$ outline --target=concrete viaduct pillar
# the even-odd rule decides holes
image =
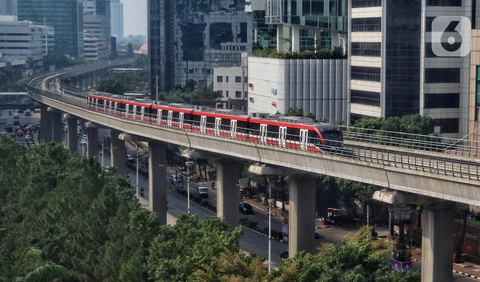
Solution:
[[[112,166],[116,167],[118,171],[119,174],[124,175],[125,175],[125,141],[120,139],[119,138],[119,134],[122,132],[115,130],[111,130],[111,162]]]
[[[453,234],[454,216],[454,210],[455,204],[452,202],[438,202],[429,204],[423,206],[423,220],[422,243],[422,282],[448,282],[452,281],[453,261],[454,238]]]
[[[313,254],[315,251],[314,233],[315,225],[315,212],[316,188],[314,175],[299,174],[290,178],[289,189],[289,256],[292,257],[297,253],[301,251],[305,251]]]
[[[156,141],[149,141],[149,153],[148,151],[149,158],[149,204],[152,211],[158,215],[160,224],[165,225],[167,224],[167,210],[166,206],[167,202],[167,182],[166,175],[167,161],[166,154],[167,144]]]
[[[239,224],[238,203],[239,205],[239,190],[237,186],[238,182],[238,177],[240,174],[240,168],[241,164],[238,160],[230,159],[223,159],[216,162],[217,178],[217,216],[224,218],[229,225],[233,228],[237,227]]]
[[[314,174],[306,174],[302,171],[273,166],[268,166],[264,164],[257,164],[249,166],[249,172],[261,175],[281,175],[290,177],[289,190],[289,234],[288,238],[289,246],[289,256],[293,257],[297,252],[304,251],[314,254],[315,250],[314,234],[315,224],[316,186]]]
[[[63,129],[62,116],[62,112],[59,111],[55,109],[49,107],[47,110],[51,112],[52,124],[52,140],[57,143],[62,143],[63,139]]]
[[[68,133],[68,149],[73,153],[77,152],[78,150],[78,146],[77,127],[77,119],[74,115],[67,114],[66,117],[67,121]]]
[[[52,112],[48,112],[48,106],[42,104],[40,107],[41,114],[41,118],[40,125],[41,125],[40,132],[39,142],[50,142],[53,140],[53,136],[52,131],[53,131],[52,124]]]
[[[425,196],[395,191],[376,191],[372,199],[393,205],[404,204],[423,205],[423,211],[422,249],[422,282],[450,282],[453,278],[453,261],[454,239],[453,233],[455,203]]]
[[[98,128],[89,126],[87,125],[86,131],[87,133],[87,157],[97,157],[98,155]]]

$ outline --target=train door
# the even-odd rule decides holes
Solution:
[[[279,141],[281,147],[286,147],[286,139],[287,131],[287,127],[281,127],[283,126],[279,127],[279,139],[280,143]]]
[[[93,109],[96,110],[97,110],[97,100],[99,99],[95,98],[93,100]]]
[[[260,143],[263,144],[267,144],[267,125],[265,124],[261,124],[260,127]]]
[[[145,115],[145,107],[141,107],[141,121],[144,121]]]
[[[204,134],[206,133],[206,127],[207,117],[205,116],[201,116],[200,125],[200,132]]]
[[[221,118],[215,118],[215,134],[216,136],[220,136],[220,130],[221,122]]]
[[[116,115],[117,115],[117,102],[114,102],[113,109],[113,114]]]
[[[231,120],[230,123],[230,134],[231,138],[236,138],[237,124],[237,120]]]
[[[184,119],[184,114],[185,113],[181,112],[179,114],[179,128],[182,129],[183,129]]]
[[[167,124],[170,128],[172,126],[173,112],[174,111],[168,111]]]
[[[104,100],[103,103],[103,112],[106,112],[107,108],[107,105],[108,101]]]
[[[135,105],[133,105],[133,119],[136,120],[137,114],[137,106]]]
[[[308,132],[309,131],[305,129],[301,129],[300,132],[300,148],[302,151],[306,151],[307,149]]]
[[[157,124],[161,125],[162,115],[162,111],[163,110],[159,109],[157,111]]]

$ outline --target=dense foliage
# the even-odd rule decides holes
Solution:
[[[47,55],[43,57],[43,67],[44,71],[49,71],[51,65],[52,66],[53,65],[57,69],[63,68],[67,67],[81,64],[85,64],[86,62],[84,58],[71,59],[62,54],[50,54],[52,55]]]
[[[95,158],[84,158],[63,149],[62,145],[50,143],[36,146],[28,151],[6,137],[0,135],[0,281],[70,281],[261,281],[419,281],[418,273],[389,273],[387,269],[388,245],[383,241],[375,241],[366,237],[367,230],[338,246],[328,245],[324,247],[321,254],[315,256],[300,254],[269,275],[261,259],[239,252],[240,229],[231,230],[221,218],[209,217],[199,222],[198,216],[180,215],[175,226],[159,226],[157,215],[141,208],[128,183],[124,177],[117,174],[114,168],[105,169],[100,166]]]
[[[120,73],[114,75],[109,79],[99,81],[95,86],[95,90],[115,94],[122,95],[126,92],[133,91],[148,91],[148,83],[149,75],[147,71],[143,70],[138,70],[136,71],[131,71]]]
[[[258,57],[262,57],[282,59],[342,59],[346,57],[343,52],[343,47],[336,47],[333,51],[329,49],[322,49],[317,52],[312,51],[308,50],[299,52],[294,52],[290,51],[284,52],[279,52],[275,49],[271,48],[265,49],[258,49],[253,51],[253,56]]]
[[[161,92],[158,94],[160,100],[166,101],[170,103],[186,103],[198,105],[215,106],[215,100],[222,96],[217,92],[213,91],[213,85],[209,86],[204,84],[200,84],[194,90],[186,88],[187,89],[179,89],[175,91],[169,92]]]

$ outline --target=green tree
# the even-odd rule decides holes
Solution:
[[[21,257],[19,257],[17,261],[10,263],[5,259],[0,258],[0,281],[11,282],[17,281],[18,282],[47,282],[59,278],[68,278],[68,271],[62,266],[52,263],[44,263],[41,257],[41,251],[36,248],[27,248],[23,253]]]
[[[103,80],[98,82],[95,86],[95,90],[114,94],[123,95],[126,91],[125,83],[118,79],[106,79],[108,80]]]
[[[178,217],[176,225],[172,227],[167,226],[163,228],[163,232],[155,240],[150,249],[150,256],[148,261],[150,278],[155,281],[189,281],[194,273],[201,270],[206,271],[208,267],[212,266],[213,261],[221,254],[228,251],[235,253],[239,252],[238,245],[242,232],[239,227],[231,231],[227,223],[223,220],[217,217],[207,217],[201,221],[198,220],[198,215],[189,215],[183,214]]]

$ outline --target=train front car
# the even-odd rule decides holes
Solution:
[[[320,134],[320,141],[318,145],[321,146],[323,151],[340,151],[343,145],[344,140],[342,131],[341,131],[340,127],[332,125],[317,125],[315,126]]]

